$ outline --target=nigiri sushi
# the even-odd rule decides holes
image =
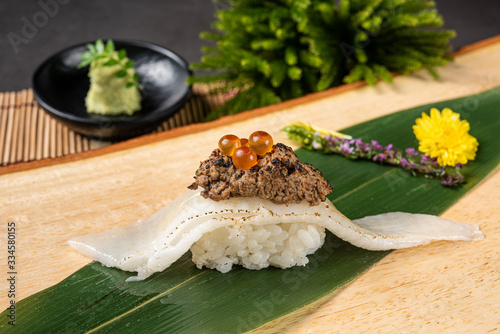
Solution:
[[[68,243],[80,253],[107,266],[138,273],[127,280],[141,280],[167,268],[189,250],[192,254],[192,259],[198,268],[207,267],[226,273],[236,264],[249,269],[257,270],[272,266],[285,269],[294,266],[302,266],[308,263],[307,255],[312,254],[323,245],[326,229],[342,239],[356,246],[371,250],[386,250],[410,247],[425,244],[435,240],[480,240],[483,235],[476,224],[457,223],[430,215],[397,212],[367,217],[352,221],[339,212],[326,196],[331,192],[331,187],[318,170],[298,159],[290,148],[282,144],[273,145],[267,133],[257,133],[256,140],[253,133],[249,139],[250,146],[242,146],[238,138],[225,143],[221,140],[209,158],[201,163],[195,175],[195,181],[184,194],[148,218],[131,225],[72,239]],[[243,160],[247,168],[241,167],[238,152],[239,147],[248,147],[257,157]]]

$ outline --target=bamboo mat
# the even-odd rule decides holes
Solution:
[[[44,109],[38,104],[34,98],[32,89],[26,89],[21,91],[0,93],[0,164],[4,166],[20,162],[26,162],[48,158],[54,158],[87,151],[112,144],[112,142],[95,140],[76,133],[46,113]],[[208,112],[223,103],[223,95],[210,95],[208,87],[196,85],[193,88],[193,94],[181,109],[181,110],[159,125],[154,132],[160,132],[189,124],[202,122]]]

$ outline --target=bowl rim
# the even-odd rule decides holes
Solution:
[[[37,88],[36,79],[44,68],[64,53],[76,48],[82,47],[95,42],[95,40],[72,45],[54,53],[38,65],[32,76],[31,81],[33,94],[38,103],[52,116],[77,125],[94,126],[100,126],[105,122],[110,125],[118,127],[123,126],[127,127],[132,123],[138,126],[144,125],[145,126],[150,125],[171,114],[175,110],[179,109],[185,102],[192,92],[192,85],[185,83],[187,89],[181,98],[163,112],[159,114],[157,113],[149,113],[141,117],[128,120],[125,119],[117,120],[111,116],[108,121],[106,118],[109,115],[99,115],[102,119],[83,118],[74,114],[63,111],[54,107],[45,100],[39,93]],[[145,41],[129,39],[117,39],[109,38],[116,44],[123,44],[152,50],[164,55],[173,60],[186,70],[188,76],[192,75],[192,71],[189,68],[189,63],[181,56],[172,50],[154,43]]]

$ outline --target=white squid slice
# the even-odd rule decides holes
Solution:
[[[95,234],[78,237],[70,240],[69,244],[81,254],[108,266],[139,273],[127,280],[142,280],[157,272],[167,268],[189,250],[191,246],[205,234],[221,227],[245,224],[264,225],[278,223],[303,223],[316,224],[327,229],[340,238],[356,246],[370,250],[386,250],[410,247],[425,244],[437,240],[464,240],[469,241],[482,239],[483,235],[476,224],[457,223],[430,215],[396,212],[367,217],[352,221],[339,212],[329,200],[312,207],[305,201],[299,204],[285,205],[254,197],[234,197],[227,200],[216,202],[202,197],[199,190],[188,191],[148,218],[129,226],[121,227]]]

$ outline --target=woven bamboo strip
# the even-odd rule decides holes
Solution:
[[[23,158],[25,133],[27,132],[26,128],[26,124],[27,94],[27,90],[25,89],[21,91],[21,104],[19,110],[20,114],[19,115],[18,127],[17,144],[15,162],[22,162]]]
[[[9,93],[3,93],[0,97],[1,100],[0,105],[0,163],[2,163],[1,159],[2,159],[3,155],[5,142],[6,132],[8,108]]]
[[[189,103],[186,103],[184,106],[185,113],[187,118],[187,124],[192,124],[194,122],[193,117],[191,110],[191,109],[188,108]]]
[[[8,109],[6,135],[5,144],[5,148],[2,160],[2,164],[6,165],[9,161],[12,143],[12,136],[14,123],[15,103],[16,94],[12,91],[9,96],[9,100]]]
[[[222,106],[225,102],[226,101],[226,97],[222,94],[218,94],[215,96],[216,102],[217,107]]]
[[[58,122],[56,124],[56,157],[63,156],[63,150],[62,148],[63,144],[62,123]]]
[[[32,102],[31,113],[30,135],[29,161],[35,160],[36,155],[37,135],[37,126],[39,121],[38,114],[38,106],[36,102]]]
[[[21,162],[23,158],[24,144],[24,138],[26,130],[25,124],[26,120],[26,110],[27,94],[27,90],[22,90],[18,95],[20,96],[18,100],[19,102],[18,110],[19,114],[17,125],[16,124],[17,129],[17,133],[16,148],[15,153],[12,154],[14,158],[13,163],[17,162]]]
[[[214,101],[213,97],[210,95],[208,95],[203,98],[203,99],[208,105],[210,110],[214,110],[216,107],[216,103]]]
[[[165,131],[170,129],[170,126],[168,120],[164,122],[163,121],[163,125],[162,123],[164,130],[165,128]]]
[[[168,119],[168,123],[170,128],[174,128],[175,126],[175,121],[173,117],[171,117]]]
[[[17,111],[17,100],[20,96],[15,92],[11,92],[11,94],[9,97],[9,109],[7,115],[8,118],[7,123],[7,131],[5,141],[5,150],[3,159],[3,163],[7,165],[10,163],[11,157],[13,152],[13,148],[15,149],[16,144],[17,126],[17,119],[19,115]]]
[[[68,155],[69,153],[69,129],[67,126],[63,126],[62,131],[62,154],[64,155]]]
[[[26,162],[29,161],[29,152],[30,150],[32,133],[31,132],[32,116],[33,102],[33,94],[31,89],[27,90],[26,103],[26,116],[24,126],[24,141],[23,139],[24,144],[23,148],[22,161]]]
[[[82,139],[80,135],[79,134],[75,134],[75,141],[76,145],[75,146],[75,150],[77,153],[82,151]]]
[[[35,160],[39,160],[42,158],[43,148],[43,121],[45,120],[44,115],[44,113],[41,107],[37,104],[36,106],[37,112],[36,143]]]
[[[4,93],[0,93],[0,127],[1,125],[1,120],[3,117],[4,113],[3,109]],[[1,132],[1,127],[0,129],[0,138],[4,136],[4,132]],[[2,155],[2,148],[0,145],[0,158]],[[0,140],[1,142],[1,138]]]
[[[76,139],[76,135],[72,129],[68,130],[69,140],[69,154],[73,154],[76,153],[76,142],[75,144]]]
[[[27,127],[29,116],[28,117],[29,107],[28,102],[29,90],[25,89],[27,90],[23,90],[23,94],[21,110],[21,115],[19,124],[20,128],[18,138],[17,161],[22,162],[23,160],[25,148],[27,145],[26,140],[27,134],[29,131],[29,127]]]
[[[174,115],[176,126],[177,127],[182,126],[182,122],[181,117],[179,113],[177,113]]]
[[[197,116],[193,111],[192,104],[192,99],[186,103],[185,107],[190,118],[189,121],[192,123],[194,123],[198,121]]]
[[[44,139],[43,132],[45,118],[45,114],[40,106],[37,103],[37,115],[38,113],[37,121],[36,152],[35,159],[37,160],[42,159],[43,153],[43,137]]]
[[[187,125],[188,123],[189,125],[188,120],[186,113],[186,109],[184,108],[182,108],[179,113],[180,115],[181,120],[182,124],[183,125]]]
[[[192,87],[192,91],[194,95],[199,95],[204,96],[209,95],[209,90],[210,90],[208,86],[206,85],[193,85]]]
[[[15,97],[15,103],[13,107],[14,111],[13,113],[12,132],[11,146],[9,159],[7,163],[14,163],[16,162],[18,143],[18,139],[20,127],[19,122],[20,122],[21,114],[22,95],[22,91],[20,92],[16,92]]]
[[[194,104],[196,111],[197,109],[198,118],[201,120],[203,120],[206,114],[203,113],[203,110],[205,110],[204,106],[203,101],[201,98],[197,97],[195,100],[195,104]]]
[[[56,122],[54,118],[48,118],[50,119],[49,124],[50,124],[49,129],[49,157],[54,158],[56,157]]]
[[[176,126],[175,118],[173,117],[174,116],[170,117],[168,121],[169,123],[170,128],[175,128]]]
[[[43,146],[43,158],[48,158],[50,155],[50,136],[51,118],[45,113],[43,113],[44,122],[43,133],[43,139],[44,137]]]
[[[89,142],[88,138],[82,136],[81,139],[82,137],[82,151],[88,151],[89,149]]]

